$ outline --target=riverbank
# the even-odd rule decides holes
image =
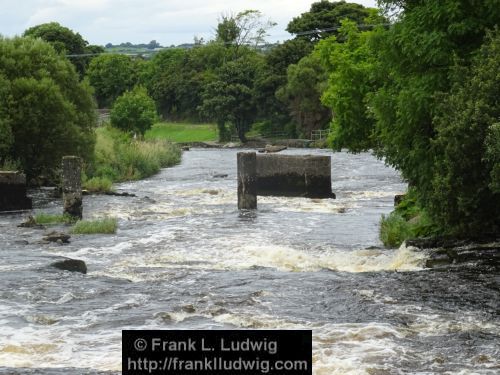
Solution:
[[[101,192],[111,190],[113,183],[146,178],[159,172],[161,168],[170,167],[180,162],[181,154],[180,148],[171,142],[160,140],[135,140],[125,133],[109,126],[96,128],[96,142],[93,162],[85,168],[86,174],[83,178],[83,187],[90,192]]]

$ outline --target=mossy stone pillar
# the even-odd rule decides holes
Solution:
[[[239,152],[237,156],[238,191],[238,209],[257,209],[257,167],[256,152]]]
[[[81,158],[74,156],[64,156],[62,160],[62,179],[63,201],[63,213],[78,219],[82,219],[82,196],[81,177],[82,163]]]

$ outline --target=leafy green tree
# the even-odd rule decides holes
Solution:
[[[378,60],[376,55],[371,46],[374,40],[383,30],[360,32],[354,22],[346,19],[342,23],[339,34],[344,43],[339,43],[336,36],[320,41],[317,48],[318,53],[325,68],[329,72],[328,84],[322,99],[323,103],[333,110],[334,115],[331,125],[330,143],[333,149],[338,150],[346,148],[353,152],[367,151],[375,146],[374,135],[375,121],[369,110],[368,101],[370,95],[381,86],[382,78],[377,76]]]
[[[205,116],[217,122],[219,129],[223,128],[227,122],[233,125],[241,141],[246,142],[245,134],[249,129],[256,117],[257,111],[254,94],[254,83],[256,72],[262,62],[257,55],[251,57],[247,56],[234,61],[230,61],[225,64],[219,69],[214,78],[205,85],[202,95],[203,101],[199,109]]]
[[[0,110],[1,114],[0,127],[3,136],[7,135],[7,143],[4,138],[0,143],[0,159],[18,160],[22,168],[29,178],[41,175],[50,176],[55,168],[59,167],[63,155],[79,155],[88,161],[92,159],[94,140],[93,129],[96,123],[95,105],[90,88],[86,82],[80,82],[77,74],[68,60],[58,54],[51,45],[44,41],[31,38],[17,38],[12,39],[0,38]]]
[[[173,119],[189,119],[193,121],[199,121],[199,114],[196,108],[202,103],[201,92],[205,82],[211,78],[216,70],[229,58],[229,51],[223,45],[216,43],[209,43],[190,49],[169,49],[160,52],[152,59],[147,76],[144,82],[155,101],[163,117]]]
[[[304,137],[309,137],[312,131],[324,128],[328,125],[331,118],[331,111],[321,103],[320,98],[324,90],[327,77],[326,73],[321,65],[317,54],[312,54],[301,59],[297,64],[293,64],[288,67],[288,77],[286,85],[279,89],[276,94],[278,98],[287,104],[294,120],[297,125],[297,133]]]
[[[295,18],[288,24],[287,31],[309,41],[314,42],[333,35],[339,37],[338,29],[341,25],[341,20],[348,19],[359,25],[362,24],[375,24],[387,22],[385,18],[378,15],[378,10],[371,8],[366,8],[362,5],[355,3],[348,3],[344,1],[337,1],[331,2],[327,0],[322,0],[312,4],[310,10]],[[326,29],[330,31],[320,32],[319,30],[325,30]],[[318,31],[310,33],[309,32],[318,30]]]
[[[259,118],[265,122],[264,131],[283,131],[288,130],[287,126],[293,122],[289,112],[287,103],[284,103],[276,97],[275,93],[287,83],[287,69],[289,65],[298,63],[300,59],[309,54],[313,48],[311,44],[304,40],[296,38],[284,42],[273,48],[270,52],[265,55],[265,65],[258,72],[255,83],[255,97],[258,109]],[[290,136],[295,136],[294,125]]]
[[[112,126],[125,131],[142,135],[157,121],[157,114],[155,104],[152,98],[148,95],[147,90],[143,87],[137,86],[132,90],[126,92],[117,98],[111,110],[110,115],[111,124]]]
[[[404,9],[399,21],[374,43],[374,49],[379,59],[380,75],[384,77],[383,84],[373,95],[368,104],[376,119],[375,135],[377,142],[377,154],[385,159],[387,163],[399,169],[410,184],[416,188],[420,202],[427,207],[434,190],[432,182],[437,149],[431,144],[436,135],[436,125],[433,120],[442,100],[442,95],[451,89],[452,82],[450,78],[455,65],[468,66],[474,54],[481,45],[487,29],[494,27],[498,22],[500,10],[493,1],[482,2],[447,0],[434,2],[407,0],[409,1],[382,1],[387,4],[398,5]]]
[[[100,46],[89,45],[87,41],[79,34],[66,27],[63,26],[56,22],[51,22],[49,23],[42,24],[29,28],[24,32],[24,36],[30,36],[36,38],[40,38],[52,44],[56,50],[60,53],[68,55],[80,55],[92,53],[101,53],[105,50]],[[73,56],[70,61],[71,61],[81,76],[83,76],[90,60],[90,57],[80,56]]]
[[[436,156],[436,163],[432,182],[433,192],[430,198],[430,205],[434,218],[439,225],[455,233],[478,233],[485,232],[500,233],[500,122],[500,33],[498,29],[488,40],[474,60],[474,64],[470,70],[457,69],[452,90],[438,106],[434,120],[436,135],[433,144]]]
[[[134,64],[131,58],[128,56],[116,54],[104,54],[96,57],[92,60],[87,71],[87,75],[90,83],[94,88],[97,101],[100,108],[106,107],[111,105],[117,97],[133,87],[136,82],[136,77],[134,69]]]

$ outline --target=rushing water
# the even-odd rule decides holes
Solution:
[[[182,163],[147,180],[121,184],[118,189],[135,193],[137,197],[88,196],[84,201],[84,215],[89,218],[110,215],[120,219],[117,235],[73,236],[71,245],[39,244],[44,231],[16,227],[23,215],[0,215],[0,373],[72,374],[118,372],[121,367],[121,329],[215,329],[248,328],[313,329],[313,374],[500,374],[500,328],[499,305],[500,271],[468,265],[441,270],[422,269],[423,255],[405,248],[394,250],[380,248],[378,237],[379,216],[392,210],[394,194],[406,189],[397,173],[369,155],[332,154],[332,185],[338,199],[319,200],[296,198],[258,197],[258,211],[251,213],[239,213],[236,206],[236,150],[193,150],[184,154]],[[55,270],[47,266],[57,255],[85,260],[90,271],[86,275]],[[37,211],[61,212],[60,200],[43,199],[43,193],[36,192]],[[212,178],[216,173],[228,173],[228,178]],[[330,154],[324,150],[306,153]],[[307,151],[289,150],[293,155]]]

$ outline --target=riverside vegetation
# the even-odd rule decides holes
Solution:
[[[55,23],[40,25],[27,30],[23,38],[0,39],[0,163],[17,164],[31,178],[53,174],[62,156],[70,153],[82,156],[86,162],[85,186],[92,190],[109,190],[113,181],[142,178],[178,160],[178,152],[173,146],[149,141],[158,137],[168,137],[168,126],[153,125],[157,120],[156,111],[166,121],[212,122],[216,124],[218,138],[223,141],[235,134],[244,142],[252,127],[264,132],[280,131],[291,137],[309,137],[309,131],[331,127],[329,145],[335,150],[346,149],[351,152],[371,151],[398,170],[411,188],[406,200],[381,222],[381,237],[387,245],[396,245],[406,238],[425,235],[478,236],[500,232],[500,152],[499,109],[500,33],[498,29],[500,10],[494,1],[448,0],[438,1],[380,0],[378,10],[343,1],[333,2],[322,0],[312,4],[310,10],[292,19],[286,28],[295,37],[277,45],[265,44],[265,34],[274,24],[255,9],[220,18],[212,41],[197,40],[192,49],[171,48],[155,53],[150,60],[115,54],[102,54],[91,59],[66,59],[61,51],[90,48],[80,35]],[[95,99],[100,106],[111,106],[111,125],[95,131]],[[170,150],[156,157],[160,149]]]

